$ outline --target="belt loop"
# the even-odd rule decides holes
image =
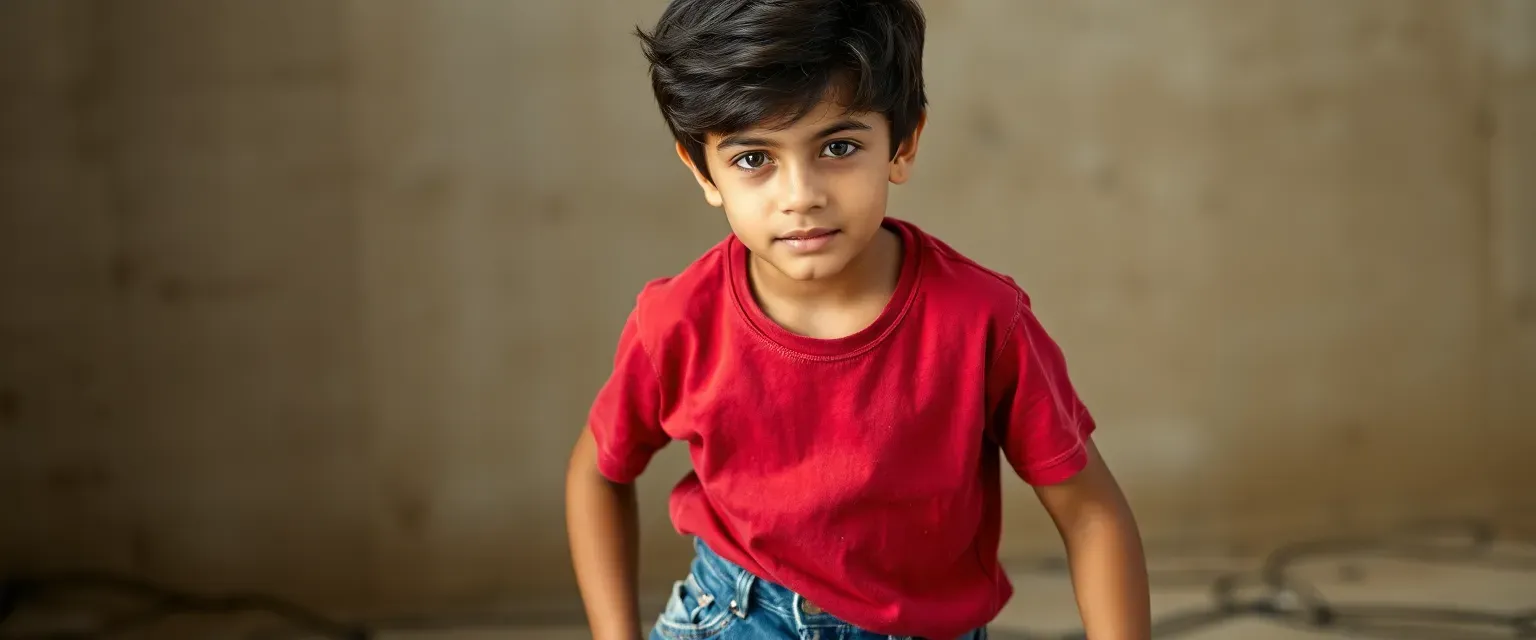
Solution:
[[[748,571],[740,571],[736,577],[736,592],[731,609],[739,619],[746,619],[750,604],[751,589],[757,577]]]

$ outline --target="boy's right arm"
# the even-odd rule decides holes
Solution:
[[[568,537],[577,579],[589,624],[594,640],[635,640],[641,637],[637,597],[638,553],[639,534],[635,485],[611,482],[598,471],[597,448],[590,429],[584,429],[570,457],[566,483],[566,504]]]

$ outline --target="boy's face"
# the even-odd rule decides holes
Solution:
[[[694,173],[710,205],[723,208],[734,234],[751,250],[762,266],[769,266],[793,281],[833,279],[858,257],[880,230],[885,214],[889,183],[903,184],[909,176],[923,121],[893,160],[888,120],[880,113],[847,113],[841,105],[827,100],[787,128],[758,128],[723,136],[711,134],[704,139],[704,154],[712,181],[704,179],[680,143],[676,152]]]

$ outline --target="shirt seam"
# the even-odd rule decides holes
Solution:
[[[635,310],[636,338],[639,345],[653,374],[656,385],[657,414],[654,418],[656,426],[665,436],[665,430],[662,426],[662,420],[661,416],[665,399],[664,392],[665,387],[660,370],[652,353],[652,349],[647,343],[649,338],[644,318],[644,301],[637,303]]]
[[[995,374],[998,364],[1002,359],[1002,355],[1011,342],[1015,331],[1024,314],[1023,292],[1015,286],[1015,299],[1016,307],[1012,318],[1006,330],[1002,341],[992,355],[993,361],[988,367],[988,373],[989,377]]]
[[[1083,439],[1079,436],[1073,447],[1046,460],[1036,464],[1025,467],[1031,473],[1036,473],[1047,471],[1060,465],[1076,454],[1086,449]],[[1073,432],[1079,431],[1080,426],[1080,421],[1074,419],[1073,424]]]
[[[901,325],[912,306],[916,304],[919,284],[914,282],[912,295],[895,317],[891,325],[867,344],[845,353],[835,354],[812,354],[799,351],[781,344],[755,324],[749,317],[738,317],[739,321],[743,322],[756,340],[782,355],[789,358],[812,362],[833,362],[854,359],[864,356],[882,346],[886,341]],[[742,301],[736,300],[738,315],[749,313],[746,309],[741,308]]]
[[[997,374],[997,370],[1003,354],[1011,342],[1014,332],[1023,316],[1023,293],[1021,289],[1014,287],[1015,297],[1015,311],[1008,325],[998,346],[991,354],[992,360],[987,366],[987,371],[983,384],[983,389],[991,389],[991,382]],[[1005,425],[998,424],[997,417],[993,415],[993,406],[985,406],[985,421],[986,425],[984,432],[996,445],[1001,446],[1007,441],[1007,435]]]

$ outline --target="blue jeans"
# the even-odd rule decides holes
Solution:
[[[758,578],[737,565],[715,554],[703,541],[696,538],[694,543],[696,554],[686,578],[675,583],[669,601],[652,630],[649,640],[904,640],[903,637],[869,632],[850,625],[825,612],[789,589]],[[986,640],[986,629],[982,628],[969,633],[961,640]]]

